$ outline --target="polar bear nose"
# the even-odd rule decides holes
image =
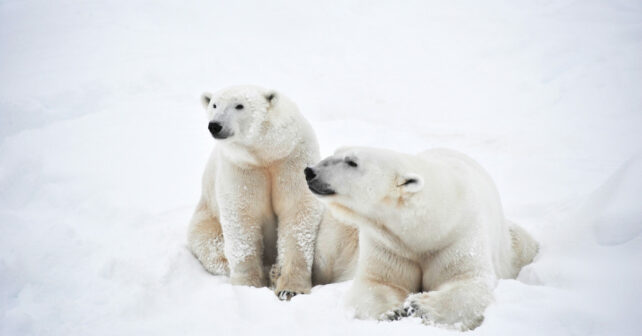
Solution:
[[[316,175],[313,169],[309,167],[306,167],[304,170],[305,178],[306,176],[306,181],[308,181],[308,182],[312,180],[316,177]]]
[[[210,122],[208,126],[208,128],[210,132],[213,136],[217,135],[222,129],[222,125],[220,123],[216,122]]]

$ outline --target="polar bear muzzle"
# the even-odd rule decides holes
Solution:
[[[232,133],[224,129],[224,127],[218,122],[213,121],[208,124],[208,129],[212,135],[215,139],[225,139],[231,136],[233,134]]]
[[[314,194],[324,196],[333,195],[337,193],[330,188],[329,184],[321,180],[321,179],[314,170],[314,169],[310,167],[306,167],[304,170],[305,177],[309,188]]]

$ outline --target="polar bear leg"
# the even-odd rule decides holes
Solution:
[[[489,247],[482,241],[478,239],[479,233],[473,230],[447,248],[442,250],[428,261],[423,271],[423,287],[429,291],[410,295],[406,300],[403,306],[394,313],[400,316],[416,316],[421,318],[425,324],[442,326],[462,330],[468,330],[473,329],[480,325],[483,320],[485,308],[492,302],[493,296],[492,292],[496,283],[497,279],[491,260]],[[474,251],[470,253],[461,253],[461,251]]]
[[[276,274],[275,293],[281,300],[289,300],[292,296],[303,293],[309,293],[311,288],[311,274],[317,230],[322,214],[322,206],[309,190],[302,173],[304,166],[296,156],[272,168],[272,203],[274,211],[278,219],[277,255],[277,262],[278,266]]]
[[[277,260],[278,266],[278,275],[275,286],[275,293],[282,299],[289,299],[296,294],[309,293],[311,288],[311,271],[314,254],[315,238],[321,211],[318,203],[314,198],[303,196],[304,200],[286,211],[278,212],[278,256]]]
[[[262,258],[263,252],[263,244],[262,227],[259,220],[250,220],[249,223],[243,223],[243,225],[237,225],[237,223],[229,223],[223,226],[224,234],[226,238],[225,245],[225,255],[227,256],[230,266],[230,284],[237,285],[259,287],[263,287],[267,285],[264,273]]]
[[[267,285],[263,263],[264,250],[263,231],[265,225],[273,220],[270,198],[269,178],[263,169],[251,169],[240,168],[228,162],[220,161],[219,170],[217,176],[221,180],[216,189],[217,204],[220,215],[220,221],[225,239],[225,255],[229,263],[231,284],[258,287],[263,287]]]
[[[207,271],[215,275],[227,275],[229,272],[228,262],[224,253],[224,240],[222,230],[218,219],[212,213],[204,199],[201,199],[199,202],[190,222],[188,234],[188,245],[191,251],[197,258]]]
[[[355,317],[363,319],[389,319],[384,314],[392,309],[401,305],[408,294],[419,290],[421,285],[421,270],[415,263],[394,253],[390,250],[374,242],[361,232],[358,240],[360,245],[358,267],[353,284],[348,294],[348,305],[354,309]]]
[[[449,282],[439,287],[437,290],[410,295],[403,305],[403,312],[398,314],[404,316],[416,316],[422,318],[423,322],[430,325],[437,325],[446,326],[464,331],[474,329],[482,323],[485,310],[492,300],[492,291],[488,283],[488,279],[479,277],[473,277]]]

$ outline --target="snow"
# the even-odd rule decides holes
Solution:
[[[250,83],[278,89],[294,100],[315,128],[324,156],[344,145],[378,146],[414,153],[430,147],[450,147],[475,157],[496,179],[508,218],[524,226],[541,244],[540,256],[515,279],[500,281],[483,325],[470,334],[489,335],[641,335],[642,269],[642,131],[642,4],[638,1],[492,1],[322,2],[287,2],[55,1],[0,1],[0,309],[0,335],[234,335],[241,334],[380,335],[414,333],[445,335],[455,332],[426,326],[414,319],[391,322],[353,320],[341,301],[350,283],[314,287],[312,293],[281,303],[270,290],[230,286],[227,278],[208,275],[186,248],[186,227],[199,196],[200,176],[214,141],[208,134],[199,94],[235,84]]]

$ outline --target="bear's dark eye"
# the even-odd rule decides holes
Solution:
[[[237,110],[241,110],[245,107],[241,104],[239,104],[235,106],[235,109]]]
[[[215,109],[216,109],[216,104],[212,104],[212,108]]]
[[[357,167],[358,165],[357,163],[351,160],[347,160],[346,163],[351,167]]]

